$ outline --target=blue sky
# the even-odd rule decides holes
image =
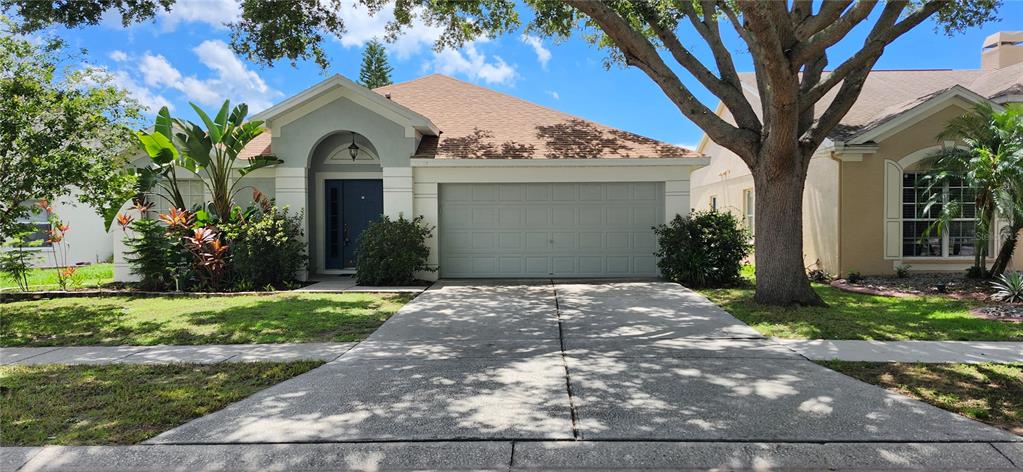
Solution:
[[[238,14],[236,0],[180,0],[171,15],[161,14],[157,21],[124,28],[115,19],[84,29],[51,31],[68,40],[71,46],[86,49],[85,60],[93,66],[108,69],[114,82],[129,90],[142,104],[156,108],[168,104],[176,114],[191,119],[190,100],[212,110],[225,98],[249,103],[252,110],[262,109],[323,79],[327,74],[338,73],[357,79],[363,43],[382,34],[388,13],[372,18],[347,1],[344,13],[349,33],[340,39],[329,38],[326,45],[332,64],[326,72],[312,63],[299,63],[295,68],[285,61],[268,68],[254,65],[233,54],[227,46],[229,32],[220,24]],[[602,62],[606,54],[577,37],[559,43],[526,35],[521,31],[492,40],[475,42],[458,50],[432,51],[432,42],[438,31],[419,24],[396,42],[387,46],[395,83],[432,73],[440,72],[595,121],[672,143],[695,147],[702,133],[696,126],[683,117],[652,82],[636,69],[617,67],[605,70]],[[928,23],[905,35],[888,48],[877,67],[882,69],[979,68],[982,39],[992,32],[1023,29],[1023,2],[1008,0],[1000,12],[1002,20],[949,38]],[[831,65],[835,66],[861,43],[865,28],[860,28],[831,50]],[[734,37],[725,38],[742,72],[751,70],[750,60]],[[694,46],[697,55],[711,62],[706,48],[700,48],[694,33],[683,29],[683,41]],[[710,94],[694,86],[698,96],[713,107],[716,101]]]

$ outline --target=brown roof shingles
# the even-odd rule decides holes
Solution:
[[[901,114],[926,100],[954,86],[959,85],[987,98],[994,98],[1023,85],[1023,63],[996,70],[877,70],[871,71],[856,102],[829,137],[836,140],[847,139],[879,125]],[[820,101],[815,111],[818,117],[834,98],[839,87],[836,87]],[[742,73],[739,78],[751,88],[756,89],[756,78],[754,73]],[[752,104],[760,103],[755,97],[749,97]]]
[[[483,159],[558,159],[700,157],[698,153],[684,148],[612,128],[544,107],[492,90],[438,74],[434,74],[410,81],[374,89],[379,93],[428,118],[440,128],[442,134],[438,138],[425,137],[417,152],[416,157]]]

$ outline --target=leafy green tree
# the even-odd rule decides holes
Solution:
[[[364,86],[371,89],[393,84],[390,75],[393,69],[388,63],[386,52],[382,43],[376,40],[372,40],[367,44],[363,54],[359,83]]]
[[[143,171],[145,185],[159,185],[161,177],[165,181],[175,207],[187,210],[178,190],[174,168],[179,167],[197,175],[211,195],[210,210],[222,221],[230,221],[236,195],[243,187],[238,186],[243,177],[254,170],[284,162],[272,156],[255,156],[243,161],[238,160],[240,153],[250,142],[265,131],[262,121],[247,121],[248,106],[243,103],[231,108],[230,101],[226,99],[216,116],[212,118],[195,104],[190,104],[203,122],[203,126],[181,119],[172,119],[166,106],[158,112],[156,124],[152,132],[137,132],[138,139],[153,162],[152,166]]]
[[[532,12],[528,30],[538,34],[563,38],[581,30],[584,38],[609,52],[609,62],[637,68],[651,79],[686,118],[698,125],[715,142],[739,156],[752,172],[757,194],[755,213],[762,223],[756,232],[756,302],[775,304],[824,305],[810,286],[804,270],[802,240],[802,194],[811,157],[856,101],[870,70],[890,43],[932,17],[949,34],[993,20],[1000,0],[873,0],[773,1],[739,0],[525,0]],[[268,65],[279,59],[312,59],[325,68],[329,63],[322,47],[324,33],[341,37],[345,32],[339,0],[290,0],[283,9],[280,0],[242,0],[240,21],[231,24],[233,49],[251,59]],[[410,0],[394,3],[394,20],[388,27],[392,38],[417,21],[441,29],[437,47],[459,46],[470,40],[512,32],[522,25],[515,0]],[[154,17],[157,8],[173,9],[168,0],[81,0],[73,2],[40,2],[36,0],[0,0],[0,5],[15,9],[29,31],[53,23],[75,26],[98,23],[106,11],[117,9],[125,24]],[[732,55],[738,49],[722,39],[734,35],[742,42],[739,53],[751,57],[758,80],[759,100],[751,104],[744,92]],[[828,51],[855,30],[862,33],[862,45],[833,65]],[[714,112],[714,103],[702,103],[681,76],[689,76],[721,102],[733,119],[727,120]],[[391,0],[360,0],[373,13],[392,4]],[[694,52],[707,50],[713,61],[702,62]]]
[[[16,223],[27,216],[31,210],[26,201],[41,199],[54,200],[78,190],[76,197],[93,208],[110,223],[123,202],[133,194],[134,178],[126,169],[127,158],[136,145],[131,136],[131,127],[140,117],[137,105],[120,90],[107,84],[102,71],[61,68],[64,44],[54,38],[37,45],[14,32],[10,21],[0,16],[0,153],[0,241],[16,233]]]
[[[962,201],[945,201],[942,190],[948,182],[960,182],[973,189],[977,220],[975,266],[983,273],[995,278],[1003,273],[1011,259],[1023,224],[1023,108],[1011,106],[1003,111],[996,111],[984,103],[971,112],[951,120],[939,136],[939,140],[958,140],[966,145],[966,149],[946,148],[927,161],[931,170],[928,175],[928,192],[931,196],[924,211],[929,211],[937,205],[941,208],[937,221],[928,231],[947,232],[953,218],[963,217]],[[986,267],[988,244],[996,217],[1007,222],[1002,246],[989,273]]]

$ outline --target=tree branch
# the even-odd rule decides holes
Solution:
[[[886,5],[880,17],[869,34],[861,51],[841,65],[826,79],[809,91],[804,97],[806,101],[800,106],[810,107],[839,81],[843,83],[836,97],[810,130],[806,132],[801,140],[803,146],[810,149],[815,149],[848,112],[858,98],[866,79],[887,45],[903,34],[921,23],[941,7],[938,1],[931,1],[898,22],[903,10],[909,3],[905,1],[893,1]]]
[[[878,3],[876,0],[860,0],[848,12],[803,42],[792,52],[793,61],[800,63],[808,62],[839,41],[847,35],[849,31],[866,19]]]
[[[796,26],[795,31],[797,39],[803,41],[835,22],[852,2],[852,0],[824,0],[817,14],[809,17],[804,20]]]
[[[804,94],[801,101],[803,108],[812,106],[840,82],[855,72],[874,63],[883,52],[885,47],[900,36],[924,21],[940,9],[940,1],[934,0],[925,4],[901,21],[896,23],[903,9],[909,4],[905,1],[892,1],[887,4],[882,12],[881,16],[866,39],[862,48],[828,75],[825,79]]]
[[[676,105],[683,114],[698,125],[717,143],[728,148],[744,159],[754,157],[753,149],[759,136],[755,131],[739,128],[728,123],[699,101],[664,62],[653,45],[614,10],[603,2],[586,0],[566,0],[566,3],[591,18],[622,52],[628,64],[635,66],[644,71]]]
[[[716,24],[711,28],[697,17],[695,9],[687,2],[681,2],[682,9],[694,27],[711,47],[717,65],[722,77],[718,78],[685,48],[673,32],[664,30],[655,14],[647,9],[642,10],[643,17],[651,26],[655,33],[677,62],[694,75],[698,80],[721,100],[731,113],[739,127],[759,132],[761,128],[761,123],[742,91],[742,86],[730,56],[719,35]],[[713,17],[714,1],[704,3],[704,16]],[[710,7],[710,14],[705,10]]]

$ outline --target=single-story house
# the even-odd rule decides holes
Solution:
[[[423,278],[452,277],[625,277],[657,275],[653,227],[690,210],[690,174],[709,161],[696,152],[586,120],[443,75],[432,75],[370,91],[340,75],[335,75],[253,116],[266,122],[267,131],[245,149],[246,156],[273,154],[284,163],[254,172],[244,180],[304,217],[311,275],[353,273],[357,238],[368,222],[381,214],[422,219],[433,228],[430,261],[440,271],[422,274]],[[115,279],[130,280],[119,233],[114,235]],[[204,200],[202,184],[186,181],[184,196],[194,204]]]
[[[927,158],[946,146],[955,146],[961,143],[939,141],[937,136],[951,119],[973,110],[977,104],[986,103],[999,110],[1005,104],[1023,102],[1023,32],[1003,32],[985,38],[979,70],[872,70],[856,104],[812,158],[803,198],[803,242],[805,263],[839,276],[854,271],[866,274],[891,274],[902,264],[921,272],[962,271],[974,263],[976,221],[969,189],[956,186],[944,189],[945,199],[962,201],[964,217],[952,223],[946,234],[922,237],[937,215],[925,214],[922,177]],[[755,232],[756,225],[771,223],[756,220],[754,180],[743,161],[705,136],[696,150],[710,156],[710,165],[693,172],[693,208],[716,208],[735,212]],[[744,91],[751,103],[759,103],[755,74],[741,74]],[[1023,251],[1018,248],[1010,269],[1023,270]],[[719,104],[717,114],[731,120],[727,110]],[[991,255],[997,254],[999,242],[993,239]]]

